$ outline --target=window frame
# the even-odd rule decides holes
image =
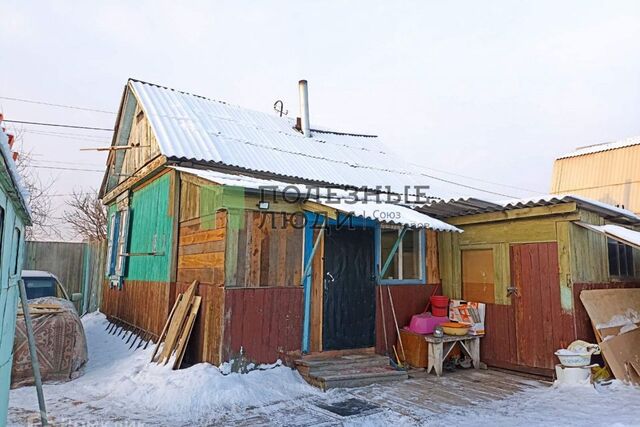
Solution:
[[[420,262],[418,265],[420,272],[419,278],[411,279],[382,279],[381,274],[382,265],[385,261],[382,257],[382,249],[381,245],[382,239],[381,235],[383,230],[396,230],[399,235],[403,229],[396,227],[388,227],[376,226],[375,235],[376,278],[379,285],[392,285],[415,284],[426,284],[427,271],[426,254],[426,234],[424,229],[407,229],[407,233],[412,232],[417,232],[419,241],[418,247],[420,252],[419,256]],[[404,237],[399,246],[395,256],[402,260]],[[402,274],[402,262],[399,262],[399,273]]]
[[[5,215],[5,211],[4,207],[0,206],[0,262],[1,262],[3,254],[4,246],[4,238],[5,220],[6,216]]]
[[[15,246],[14,257],[10,266],[10,276],[15,277],[19,276],[19,267],[18,269],[20,259],[21,251],[21,242],[22,232],[18,227],[14,227],[13,233],[14,231],[13,237],[15,241]]]
[[[635,272],[633,248],[615,239],[607,237],[607,253],[608,271],[610,279],[625,280],[635,278],[636,272]],[[617,270],[617,274],[612,273],[611,266],[612,268],[612,255],[610,249],[611,243],[615,244],[615,259]],[[623,257],[626,265],[626,271],[622,274],[622,269]],[[631,264],[626,263],[628,261],[627,257],[631,258]],[[622,248],[623,254],[620,253]]]

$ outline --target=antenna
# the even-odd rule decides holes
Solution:
[[[274,109],[279,115],[281,117],[284,115],[288,115],[288,110],[285,111],[284,109],[284,105],[282,100],[277,100],[274,104]]]

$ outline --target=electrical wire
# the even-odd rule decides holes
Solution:
[[[448,171],[441,170],[425,166],[420,164],[409,162],[411,165],[419,167],[423,169],[431,170],[437,172],[447,174],[464,178],[488,184],[529,192],[533,194],[544,194],[544,191],[534,190],[526,188],[505,184],[489,181],[474,177],[464,175]]]
[[[4,99],[6,100],[22,102],[26,103],[43,105],[70,109],[86,111],[102,113],[115,115],[116,113],[112,111],[103,110],[91,108],[74,106],[69,105],[59,104],[42,101],[29,100],[20,98],[8,97],[4,96],[0,96],[0,99]]]
[[[95,172],[103,173],[106,171],[104,170],[93,169],[77,168],[64,167],[46,166],[29,166],[31,167],[39,169],[48,169],[57,170],[74,171]]]
[[[12,123],[22,124],[43,126],[58,127],[78,129],[106,131],[113,132],[113,129],[93,127],[81,126],[64,124],[52,123],[34,122],[28,121],[14,120],[4,119],[3,122]]]

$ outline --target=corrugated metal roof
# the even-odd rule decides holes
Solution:
[[[405,206],[398,204],[387,203],[375,200],[371,198],[361,201],[355,200],[352,192],[336,190],[323,189],[327,191],[320,191],[320,198],[311,200],[323,205],[343,212],[378,221],[385,224],[404,225],[416,228],[425,228],[438,231],[459,232],[463,231],[454,226]],[[291,183],[263,179],[242,175],[230,174],[212,170],[181,167],[172,167],[180,172],[187,173],[215,183],[259,190],[264,189],[282,192],[289,190],[293,191]],[[303,185],[295,185],[296,193],[303,196],[316,194],[307,192],[310,187]]]
[[[617,141],[584,147],[579,148],[574,151],[561,156],[556,159],[561,159],[580,156],[627,147],[636,145],[640,145],[640,136],[634,136]]]
[[[404,186],[429,185],[428,178],[419,175],[399,157],[388,150],[377,137],[316,131],[311,138],[306,138],[296,130],[292,119],[250,110],[167,88],[130,79],[129,85],[145,112],[155,133],[162,154],[172,159],[182,159],[221,164],[247,171],[268,173],[295,179],[341,186],[361,187],[389,186],[394,191],[402,193]]]
[[[424,205],[417,208],[420,211],[441,218],[446,218],[492,212],[506,211],[517,209],[541,206],[549,206],[564,203],[575,202],[579,207],[599,214],[606,219],[621,221],[635,224],[640,222],[640,217],[636,215],[631,211],[580,196],[574,195],[548,195],[532,198],[506,200],[499,202],[488,202],[477,199],[458,199],[446,201],[439,201]]]

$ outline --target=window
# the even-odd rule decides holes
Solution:
[[[21,233],[19,229],[15,227],[14,232],[14,241],[16,246],[14,254],[15,256],[13,266],[13,270],[12,274],[14,275],[18,275],[18,271],[20,256],[20,248],[21,244],[20,243]]]
[[[423,281],[425,276],[424,233],[420,230],[407,230],[394,255],[381,281],[385,282],[402,280],[403,281]],[[401,231],[396,229],[380,229],[379,240],[379,273],[381,273],[382,268],[392,251]]]
[[[2,253],[4,230],[4,223],[5,213],[4,209],[0,206],[0,261],[2,258]]]
[[[629,246],[610,238],[607,238],[609,266],[609,272],[611,276],[626,277],[634,277],[633,256],[633,249]]]
[[[109,236],[107,253],[106,274],[111,280],[112,286],[121,286],[123,277],[125,274],[128,243],[128,234],[130,210],[127,208],[112,213],[109,218]]]

